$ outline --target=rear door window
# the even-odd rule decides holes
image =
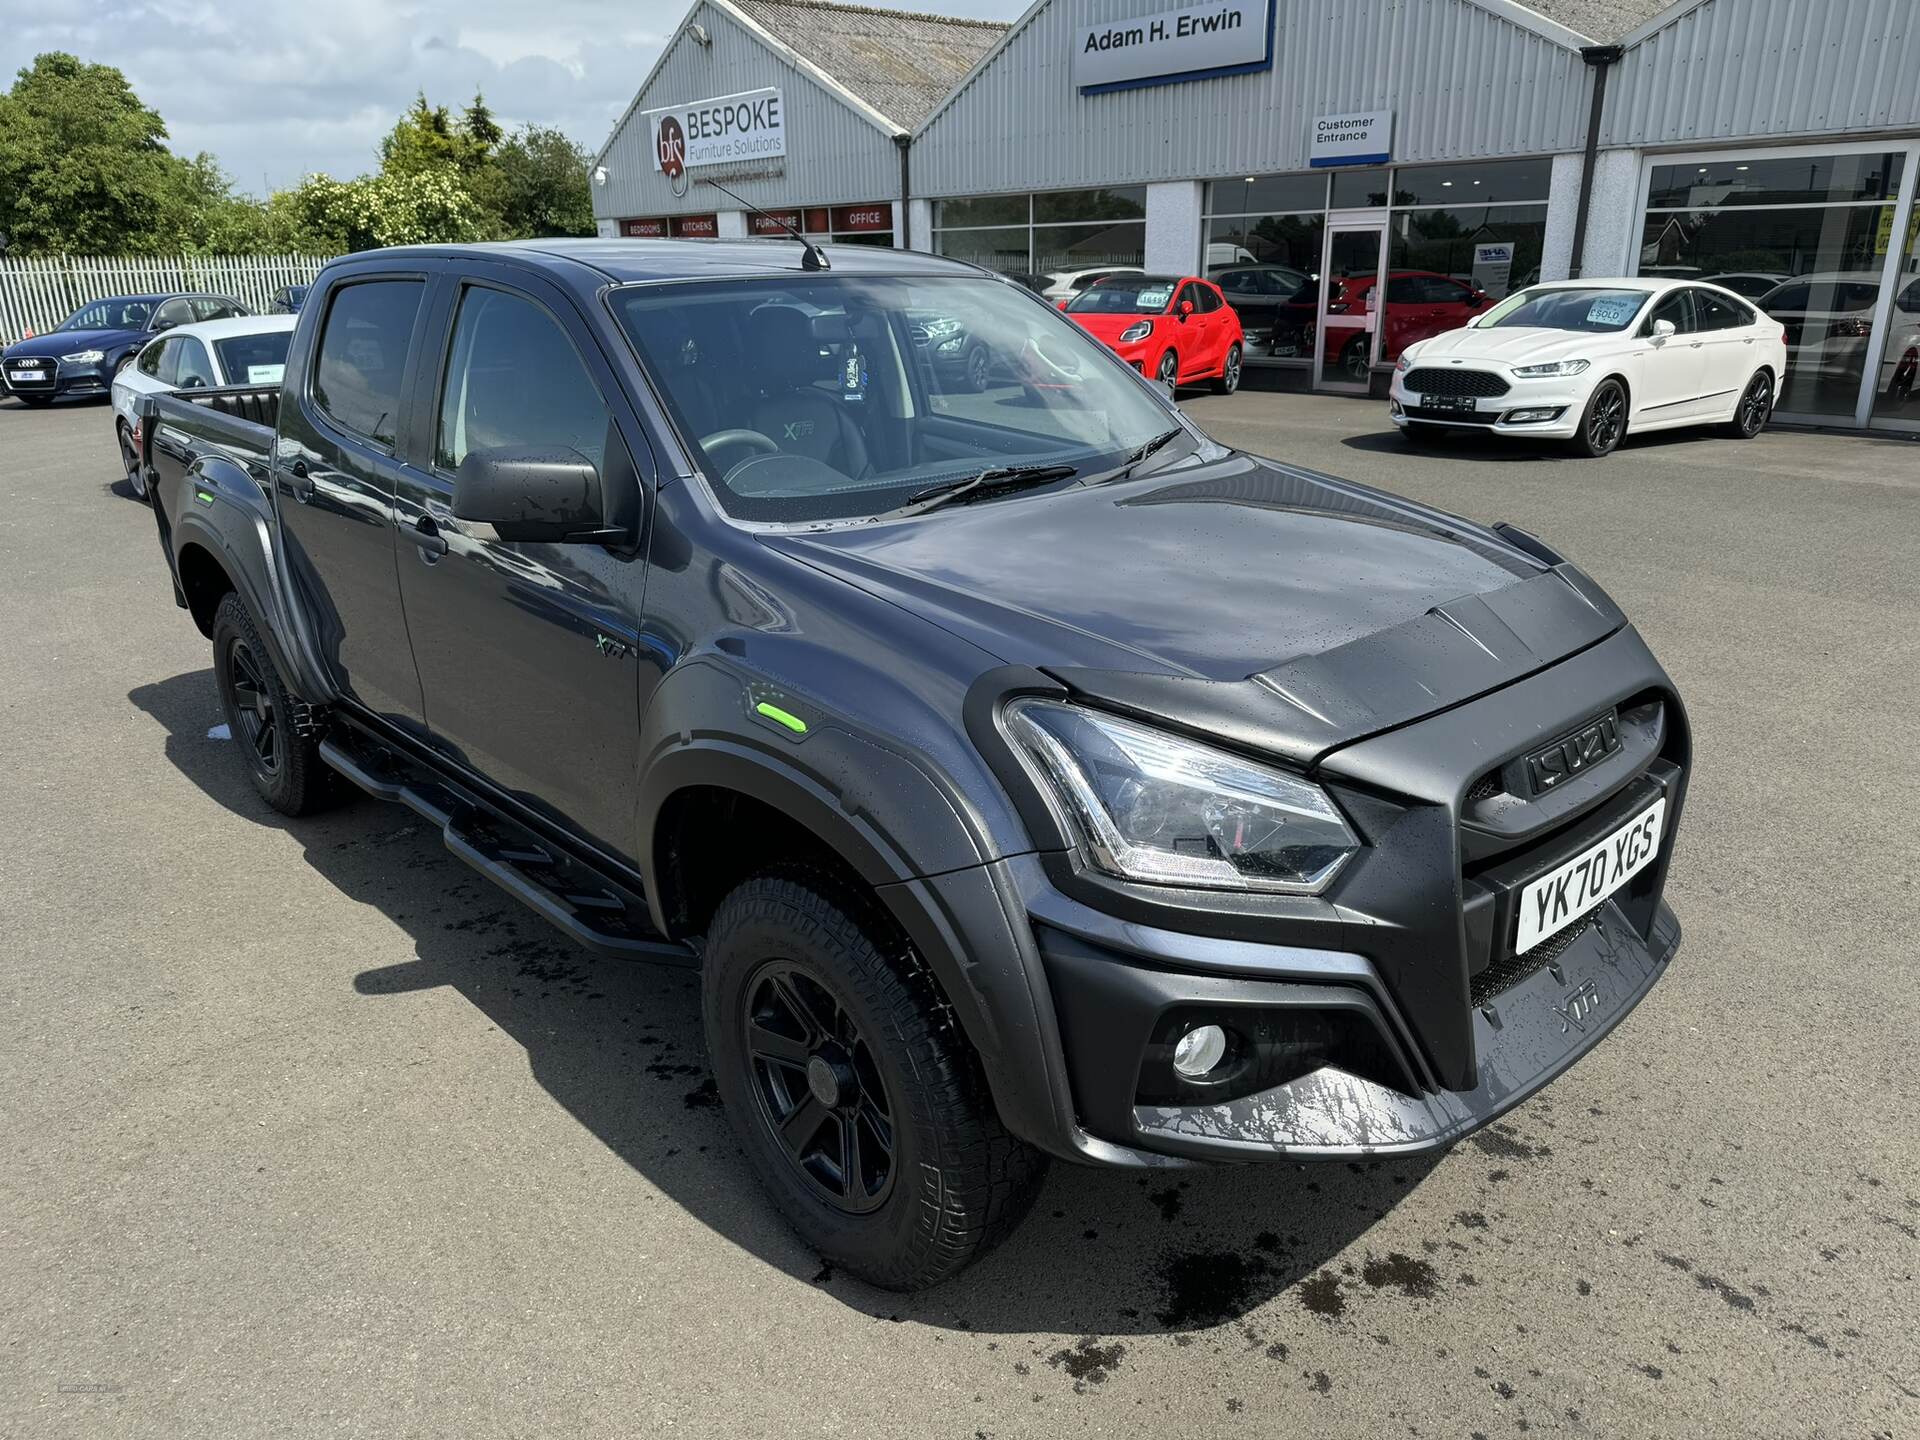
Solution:
[[[374,280],[348,284],[334,292],[317,351],[312,393],[314,402],[327,417],[342,428],[388,447],[394,442],[411,336],[425,285],[418,280]]]
[[[608,407],[564,331],[541,307],[518,295],[483,287],[470,287],[461,299],[442,393],[434,454],[437,467],[454,472],[470,452],[493,449],[571,449],[602,469],[609,421]]]

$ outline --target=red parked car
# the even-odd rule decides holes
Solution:
[[[1240,380],[1244,341],[1240,320],[1214,284],[1194,276],[1147,275],[1118,277],[1099,282],[1059,306],[1068,316],[1140,371],[1170,388],[1208,380],[1217,393],[1232,394]]]
[[[1436,272],[1413,270],[1396,270],[1388,272],[1384,329],[1378,364],[1392,363],[1409,344],[1461,327],[1495,303],[1493,298],[1471,284]],[[1326,332],[1327,364],[1342,369],[1350,379],[1365,380],[1368,371],[1367,332],[1329,326]],[[1338,277],[1331,281],[1327,311],[1335,315],[1365,313],[1375,302],[1376,280],[1372,274],[1358,277]]]

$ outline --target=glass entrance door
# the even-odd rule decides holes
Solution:
[[[1315,345],[1315,388],[1338,393],[1366,394],[1376,349],[1381,296],[1380,274],[1385,228],[1379,221],[1354,225],[1330,221],[1326,231],[1318,307],[1318,334]]]

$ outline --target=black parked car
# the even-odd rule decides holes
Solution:
[[[305,284],[291,284],[279,287],[273,294],[270,304],[270,313],[283,314],[295,314],[300,310],[312,286]]]
[[[1688,778],[1689,726],[1670,679],[1602,588],[1540,541],[1215,444],[1148,382],[1028,291],[959,263],[876,248],[585,240],[365,252],[325,269],[281,387],[146,397],[143,458],[177,598],[212,642],[215,680],[254,787],[296,816],[330,800],[337,776],[426,816],[453,851],[588,947],[698,969],[717,1093],[772,1201],[818,1252],[882,1286],[933,1284],[992,1246],[1031,1204],[1047,1156],[1122,1167],[1402,1155],[1446,1146],[1534,1093],[1608,1033],[1666,970],[1680,931],[1662,896]],[[1050,380],[983,396],[956,385],[911,337],[919,315],[957,315],[998,354]]]
[[[85,305],[52,331],[24,339],[0,351],[0,393],[12,393],[29,405],[46,405],[59,395],[107,395],[113,379],[153,334],[184,324],[251,314],[241,302],[225,297],[191,294],[159,294],[102,299]]]

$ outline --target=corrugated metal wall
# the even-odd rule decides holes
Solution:
[[[702,3],[690,18],[707,28],[712,46],[701,46],[682,29],[665,54],[651,84],[616,132],[602,161],[610,173],[607,186],[593,188],[596,217],[650,216],[738,209],[733,201],[698,181],[703,172],[711,174],[747,200],[761,206],[862,202],[898,198],[899,163],[896,145],[874,123],[791,63],[770,53],[766,46],[719,9]],[[730,167],[688,171],[693,182],[684,198],[675,199],[664,176],[654,168],[643,110],[772,86],[782,89],[788,154],[782,160],[741,167],[743,171],[765,171],[771,164],[785,167],[777,178],[729,178]]]
[[[1001,52],[931,118],[914,143],[914,187],[918,195],[947,196],[1306,169],[1311,125],[1318,115],[1392,108],[1394,159],[1407,162],[1548,153],[1576,149],[1582,141],[1589,77],[1577,51],[1465,0],[1276,0],[1274,66],[1270,71],[1081,97],[1071,82],[1071,50],[1081,27],[1168,9],[1168,0],[1053,0],[1031,16]]]
[[[1920,128],[1920,5],[1908,0],[1709,0],[1676,18],[1628,51],[1610,80],[1601,142],[1610,147],[1666,144]]]

